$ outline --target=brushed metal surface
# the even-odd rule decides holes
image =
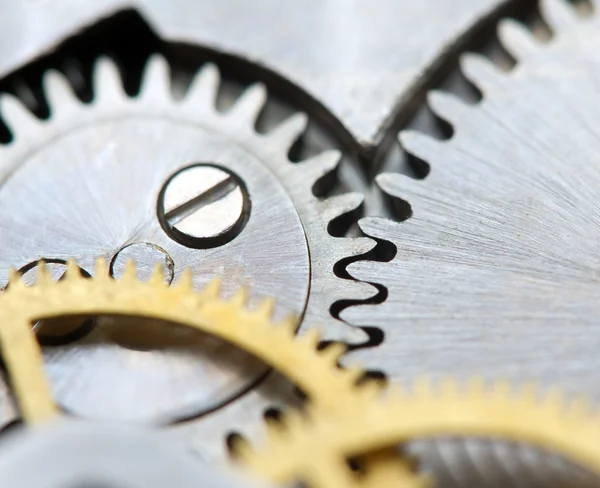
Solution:
[[[29,0],[21,2],[7,2],[0,18],[0,73],[7,73],[49,49],[61,39],[102,17],[125,8],[137,8],[164,39],[202,45],[225,53],[232,54],[274,71],[310,94],[313,108],[323,105],[338,121],[333,127],[340,129],[349,143],[358,147],[371,148],[382,141],[400,108],[409,102],[415,88],[450,47],[506,2],[501,0],[421,0],[417,2],[353,0],[288,0],[283,3],[276,0],[228,0],[215,3],[185,0],[105,0],[99,2]]]

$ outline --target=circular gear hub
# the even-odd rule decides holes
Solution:
[[[168,65],[157,55],[149,61],[138,97],[125,96],[115,64],[105,59],[98,61],[94,76],[95,99],[89,106],[78,101],[61,75],[50,71],[45,75],[44,86],[51,110],[50,120],[40,123],[12,98],[2,98],[2,113],[15,134],[15,142],[3,149],[0,171],[0,270],[15,265],[28,272],[42,259],[60,264],[73,255],[84,273],[92,273],[94,260],[100,256],[110,262],[109,272],[118,278],[128,258],[134,260],[143,279],[157,262],[162,264],[167,282],[175,281],[184,266],[199,270],[193,281],[198,288],[216,274],[222,276],[225,293],[240,285],[251,286],[257,297],[274,296],[283,309],[296,311],[331,327],[333,338],[351,339],[351,328],[332,318],[328,310],[337,299],[358,297],[351,281],[336,279],[332,267],[339,259],[367,251],[370,240],[332,238],[326,230],[329,221],[361,202],[355,194],[319,201],[310,192],[316,181],[335,169],[340,155],[332,151],[295,165],[288,160],[287,153],[306,127],[306,116],[296,115],[265,136],[255,132],[254,124],[267,96],[261,84],[249,88],[226,115],[213,108],[219,83],[217,68],[206,66],[197,76],[183,101],[175,101],[170,93]],[[69,411],[85,417],[153,422],[172,421],[197,416],[221,406],[250,387],[264,374],[266,368],[253,358],[202,335],[165,327],[158,323],[144,326],[144,334],[136,334],[139,324],[102,317],[93,328],[85,321],[84,335],[60,329],[60,336],[78,340],[45,348],[45,359],[57,400]],[[111,407],[97,398],[112,397]],[[50,326],[39,329],[47,337]],[[311,289],[319,292],[317,297],[308,294]]]

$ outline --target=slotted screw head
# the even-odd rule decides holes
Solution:
[[[240,234],[248,221],[250,210],[250,199],[244,183],[239,177],[227,169],[211,164],[195,164],[178,171],[167,180],[159,195],[157,209],[158,217],[165,232],[174,240],[188,247],[203,249],[207,249],[225,245]]]

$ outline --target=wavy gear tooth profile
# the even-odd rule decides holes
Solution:
[[[216,110],[216,99],[220,84],[218,68],[208,64],[197,73],[184,97],[177,101],[171,92],[170,67],[162,57],[155,55],[148,60],[137,97],[127,96],[115,63],[103,57],[95,63],[92,78],[94,97],[90,104],[79,101],[63,75],[48,71],[43,77],[43,87],[49,103],[50,117],[43,121],[33,118],[19,102],[7,96],[1,99],[14,141],[0,148],[0,276],[6,275],[10,266],[29,271],[40,260],[61,264],[73,256],[83,271],[92,275],[96,258],[105,258],[114,274],[119,253],[131,246],[142,246],[148,262],[137,262],[141,272],[149,273],[154,259],[164,259],[175,280],[186,266],[199,270],[193,278],[196,289],[205,286],[211,276],[222,275],[224,296],[230,296],[238,286],[250,287],[249,305],[258,305],[260,297],[273,296],[277,299],[276,317],[289,309],[303,319],[298,324],[300,336],[316,323],[323,327],[323,340],[354,344],[366,341],[366,332],[334,317],[330,310],[340,300],[360,301],[376,294],[372,285],[338,277],[333,269],[340,260],[365,254],[375,245],[370,238],[337,238],[327,232],[331,221],[361,206],[363,196],[353,193],[327,198],[316,198],[311,189],[321,178],[338,168],[340,152],[328,151],[298,163],[289,160],[288,152],[307,127],[307,115],[297,113],[266,134],[257,133],[254,125],[267,99],[265,86],[259,84],[249,87],[225,114]],[[173,339],[179,349],[140,355],[140,350],[104,337],[115,323],[106,318],[76,343],[43,349],[55,394],[67,410],[86,418],[103,418],[150,423],[199,417],[216,409],[237,409],[229,403],[262,380],[267,370],[247,353],[226,350],[222,343],[197,341],[192,345]],[[248,193],[248,221],[238,235],[226,244],[199,250],[169,235],[159,215],[159,196],[170,178],[187,167],[205,164],[220,165],[240,178]],[[116,399],[111,409],[102,408],[96,400],[99,388]],[[140,405],[134,409],[129,406],[128,398],[134,395]],[[225,356],[231,358],[231,366],[223,365]],[[132,381],[142,382],[132,391]],[[204,347],[206,355],[194,353]],[[0,277],[1,288],[7,283]]]
[[[94,100],[86,105],[78,100],[64,77],[55,71],[45,73],[43,86],[52,114],[48,121],[37,121],[15,98],[3,94],[2,113],[15,136],[13,142],[2,149],[2,170],[13,171],[27,152],[50,139],[73,129],[74,124],[83,125],[92,124],[108,117],[112,114],[129,116],[160,115],[178,117],[210,128],[245,146],[261,160],[276,176],[292,200],[301,220],[310,252],[310,288],[317,292],[310,294],[304,313],[307,321],[316,321],[324,325],[326,339],[358,343],[365,340],[366,336],[360,329],[349,326],[331,316],[329,309],[339,299],[362,300],[374,295],[375,291],[370,285],[340,278],[332,270],[339,260],[364,254],[373,248],[374,242],[367,238],[339,238],[331,236],[327,229],[330,221],[354,210],[362,204],[363,196],[357,193],[347,194],[344,198],[336,197],[321,200],[313,195],[312,188],[319,179],[337,168],[341,156],[339,151],[331,150],[297,163],[292,163],[288,157],[289,150],[306,129],[308,119],[305,114],[295,114],[267,134],[258,134],[253,126],[267,99],[266,88],[261,84],[255,84],[246,89],[231,109],[223,114],[216,111],[215,104],[220,82],[219,70],[213,65],[207,65],[198,72],[183,100],[175,101],[170,92],[169,65],[162,56],[155,55],[150,58],[143,76],[139,95],[132,98],[125,94],[119,73],[113,61],[103,57],[97,61],[93,71]],[[9,265],[3,265],[5,273]]]
[[[389,290],[387,300],[381,304],[350,307],[341,316],[352,323],[381,327],[386,338],[376,351],[354,351],[347,358],[360,360],[369,368],[376,364],[394,380],[405,380],[419,374],[467,376],[478,370],[488,380],[504,377],[514,380],[533,378],[544,384],[560,384],[567,392],[589,392],[594,401],[600,398],[597,375],[600,365],[596,345],[600,333],[599,282],[600,257],[595,246],[600,236],[600,166],[597,155],[600,151],[600,56],[596,47],[600,41],[600,14],[581,18],[562,0],[542,0],[542,12],[553,30],[553,39],[543,44],[512,23],[502,25],[502,42],[517,61],[516,67],[507,74],[481,56],[467,55],[461,64],[465,75],[482,91],[483,100],[471,106],[449,94],[435,93],[428,98],[433,111],[453,126],[453,136],[444,142],[416,132],[402,132],[399,143],[410,153],[429,164],[430,172],[422,181],[391,173],[378,175],[377,182],[384,192],[411,205],[411,216],[401,223],[377,218],[364,218],[359,225],[367,236],[391,241],[397,248],[396,256],[388,263],[354,262],[347,271],[358,280],[381,283]]]
[[[552,452],[586,468],[600,477],[600,426],[597,413],[593,413],[583,398],[570,404],[564,401],[559,390],[542,391],[529,384],[513,389],[509,382],[499,381],[486,389],[481,378],[471,379],[467,386],[458,387],[455,380],[446,378],[435,384],[426,377],[420,377],[415,381],[411,392],[394,387],[381,398],[358,393],[354,408],[340,416],[328,418],[313,416],[289,415],[282,424],[270,427],[270,434],[264,446],[255,450],[247,448],[242,459],[253,470],[283,484],[301,481],[317,488],[336,486],[359,486],[349,475],[341,484],[348,460],[413,440],[447,436],[499,439],[520,444],[525,443],[545,452]],[[396,486],[415,488],[423,486],[423,480],[414,478]],[[379,486],[393,486],[384,482]]]
[[[273,322],[274,301],[266,298],[258,307],[248,308],[248,291],[242,288],[230,299],[221,298],[221,280],[215,277],[201,292],[192,289],[192,273],[188,269],[174,285],[166,286],[161,266],[156,267],[149,281],[137,279],[135,265],[130,261],[122,278],[117,281],[109,277],[106,261],[99,259],[92,279],[84,277],[75,261],[69,260],[65,279],[55,283],[45,265],[38,267],[38,278],[35,285],[27,286],[18,272],[13,269],[7,289],[0,296],[0,349],[22,419],[28,424],[46,423],[60,415],[44,370],[43,356],[30,325],[35,320],[72,316],[108,315],[154,319],[191,328],[221,339],[259,358],[297,386],[308,397],[306,409],[321,417],[345,415],[354,408],[352,404],[358,393],[371,391],[372,386],[356,384],[364,372],[360,367],[340,368],[338,364],[346,348],[339,344],[318,350],[321,334],[315,327],[301,337],[295,336],[296,322],[294,316],[279,322]],[[181,441],[204,457],[211,454],[210,449],[222,449],[227,432],[236,430],[256,438],[256,427],[262,427],[261,413],[269,407],[269,397],[251,392],[232,404],[205,417],[164,428],[164,434]],[[384,477],[389,480],[421,479],[412,472],[412,466],[393,451],[382,452],[370,462],[365,461],[373,482]]]

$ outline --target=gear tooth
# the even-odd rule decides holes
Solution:
[[[170,99],[170,69],[167,60],[161,54],[152,54],[148,60],[142,78],[142,82],[140,90],[140,98],[152,100],[153,103],[159,100]]]
[[[432,396],[434,391],[433,388],[433,382],[429,376],[420,376],[415,379],[413,387],[414,395],[418,398],[427,398]]]
[[[203,66],[193,79],[184,102],[195,108],[212,109],[215,107],[218,92],[220,84],[220,72],[216,65],[210,63]]]
[[[47,99],[51,114],[54,118],[57,114],[57,111],[62,109],[67,106],[71,106],[77,103],[76,96],[65,76],[55,70],[49,70],[44,73],[42,83],[44,88],[44,92]]]
[[[273,444],[279,445],[281,441],[285,436],[287,430],[285,428],[283,422],[268,422],[266,425],[266,430],[267,438],[268,442],[275,443]]]
[[[443,377],[440,382],[440,388],[441,394],[443,398],[456,398],[459,394],[459,389],[457,379],[453,377]]]
[[[332,196],[320,202],[323,211],[324,221],[329,222],[341,216],[354,211],[360,207],[364,201],[364,194],[357,192],[353,192]]]
[[[296,333],[299,324],[298,319],[295,315],[290,315],[276,326],[278,330],[282,331],[285,335],[289,335],[294,336]]]
[[[210,298],[220,298],[222,279],[218,276],[214,276],[211,280],[203,289],[203,294]]]
[[[588,398],[581,396],[574,398],[568,408],[567,413],[568,418],[575,420],[585,418],[589,416],[591,411],[590,404]]]
[[[152,274],[149,282],[155,286],[164,285],[165,283],[165,275],[163,265],[160,263],[156,263],[153,268]]]
[[[11,267],[8,272],[8,285],[6,291],[12,288],[23,287],[25,286],[25,282],[24,282],[22,274],[15,268]]]
[[[545,393],[542,404],[544,405],[546,410],[557,413],[562,411],[564,407],[564,396],[563,392],[561,388],[556,386],[551,388]]]
[[[484,56],[469,53],[462,56],[460,60],[461,69],[465,76],[481,90],[482,92],[487,93],[495,88],[500,83],[501,77],[501,73],[498,68],[495,67],[492,62],[485,58]]]
[[[2,94],[0,97],[0,112],[7,125],[16,136],[19,137],[19,133],[23,133],[25,137],[31,132],[34,131],[39,124],[39,122],[31,112],[14,96],[6,94]]]
[[[462,101],[455,95],[439,90],[435,90],[428,93],[428,104],[434,113],[451,124],[455,125],[464,118],[469,116],[471,109],[467,104]]]
[[[95,268],[95,272],[94,279],[97,280],[101,280],[109,277],[107,262],[105,258],[101,257],[99,257],[96,261]]]
[[[70,258],[67,261],[67,268],[65,278],[67,280],[79,280],[82,276],[81,269],[77,263],[76,259]]]
[[[249,127],[253,129],[258,118],[265,105],[267,98],[267,94],[266,87],[261,83],[257,83],[250,86],[244,91],[227,115],[235,123],[244,127]]]
[[[37,267],[36,272],[36,286],[43,286],[51,284],[53,282],[51,274],[48,269],[45,261],[40,260]]]
[[[328,362],[333,364],[337,364],[348,349],[346,344],[339,342],[335,342],[330,344],[325,348],[319,352],[320,356],[324,358]]]
[[[236,461],[239,461],[243,463],[249,462],[254,456],[255,452],[252,446],[246,437],[239,435],[233,438],[230,448]]]
[[[498,25],[498,34],[502,43],[509,53],[519,60],[523,60],[538,51],[540,46],[534,38],[532,34],[523,24],[511,19],[502,19]]]
[[[321,340],[322,334],[318,328],[315,327],[308,330],[301,335],[301,340],[308,344],[311,349],[316,350],[317,347]]]
[[[301,162],[296,166],[298,170],[310,183],[311,188],[319,180],[323,177],[329,174],[338,168],[341,158],[341,152],[337,150],[328,150]]]
[[[363,399],[371,400],[381,395],[382,391],[386,390],[388,396],[391,402],[395,401],[399,401],[404,398],[402,389],[398,385],[394,385],[387,389],[385,387],[380,381],[366,381],[358,385],[358,392]]]
[[[248,289],[245,287],[240,287],[231,299],[230,303],[235,306],[240,307],[245,307],[248,301],[249,293]]]
[[[469,379],[467,387],[468,395],[472,398],[481,398],[484,396],[486,388],[484,378],[480,376],[476,376]]]
[[[353,364],[354,365],[345,366],[343,370],[347,377],[349,382],[354,385],[362,378],[365,372],[365,369],[359,365]],[[374,379],[373,382],[377,382]]]
[[[537,400],[537,394],[539,389],[536,383],[532,382],[528,382],[522,384],[519,390],[519,396],[522,402],[530,406],[536,405]]]
[[[274,149],[279,151],[287,155],[291,147],[305,131],[308,123],[308,118],[306,114],[302,113],[298,113],[293,115],[284,121],[272,131],[268,135],[268,142],[272,145]]]
[[[275,300],[270,297],[263,299],[256,309],[256,314],[265,320],[271,320],[274,312],[275,304]]]
[[[132,258],[128,258],[125,264],[124,271],[122,277],[122,281],[127,281],[129,282],[137,280],[137,275],[135,262]]]
[[[543,17],[554,31],[558,32],[566,30],[577,24],[578,20],[575,10],[563,0],[541,0],[540,8]]]
[[[191,268],[186,268],[181,272],[178,284],[180,289],[186,292],[190,291],[193,287],[193,273]]]
[[[495,382],[493,386],[492,394],[494,398],[498,401],[507,401],[511,393],[511,383],[507,380],[503,379]]]
[[[105,56],[101,56],[95,63],[93,69],[93,87],[96,100],[105,101],[125,98],[125,94],[120,73],[116,64],[113,60]]]
[[[447,151],[447,143],[437,140],[430,136],[420,132],[411,130],[403,131],[399,134],[399,140],[402,147],[409,153],[429,163],[440,159]]]

